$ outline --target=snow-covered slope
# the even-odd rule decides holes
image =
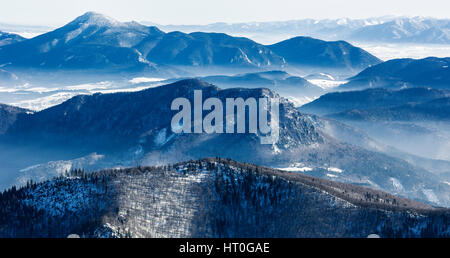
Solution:
[[[199,161],[185,162],[163,167],[142,167],[119,170],[106,170],[87,175],[74,170],[69,178],[61,178],[38,184],[31,184],[19,190],[14,188],[0,195],[0,202],[3,208],[0,212],[0,237],[67,237],[70,233],[88,237],[364,237],[374,233],[384,237],[449,237],[448,209],[437,209],[424,204],[394,196],[383,192],[302,175],[297,173],[287,172],[222,159],[204,159]],[[18,216],[8,216],[13,213]]]

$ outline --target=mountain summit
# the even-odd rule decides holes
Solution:
[[[153,27],[149,27],[133,23],[122,23],[107,17],[100,14],[89,12],[77,18],[73,21],[55,30],[15,44],[5,46],[0,48],[0,59],[2,63],[10,62],[12,66],[24,68],[59,69],[107,69],[111,71],[115,69],[141,69],[148,68],[153,69],[154,66],[144,59],[139,52],[133,47],[146,38],[151,37],[156,37],[164,33]]]
[[[86,25],[107,26],[119,26],[124,24],[108,16],[99,13],[93,12],[86,12],[86,13],[76,18],[76,19],[69,23],[70,24],[77,24],[81,25],[82,24]]]

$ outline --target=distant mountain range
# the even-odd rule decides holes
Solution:
[[[450,19],[439,19],[416,17],[411,18],[397,18],[380,24],[365,26],[354,31],[350,34],[348,39],[355,41],[378,42],[418,43],[425,43],[448,44],[450,43]]]
[[[10,33],[19,35],[22,37],[26,38],[30,38],[50,31],[54,29],[54,27],[50,26],[31,25],[3,23],[0,22],[0,31],[2,31]]]
[[[408,87],[428,87],[435,88],[450,89],[450,58],[442,58],[431,57],[423,59],[394,59],[369,67],[350,79],[349,77],[349,82],[340,86],[339,90],[346,90],[370,88],[382,87],[389,88],[396,88],[398,89]]]
[[[351,19],[347,18],[335,19],[326,19],[322,20],[308,19],[274,22],[255,22],[230,24],[224,23],[215,23],[207,25],[161,25],[149,22],[142,22],[145,24],[157,26],[165,31],[174,31],[176,30],[185,32],[202,31],[210,31],[227,33],[233,35],[246,36],[258,40],[272,41],[276,40],[280,40],[280,37],[307,36],[328,40],[344,40],[364,42],[414,43],[421,43],[446,44],[450,43],[450,20],[421,17],[387,17],[379,17],[363,19]]]
[[[166,166],[103,170],[88,174],[79,169],[70,171],[64,176],[42,183],[29,183],[26,187],[9,189],[0,195],[0,237],[66,237],[72,233],[84,237],[283,237],[366,237],[371,234],[377,234],[381,237],[449,237],[449,210],[398,197],[381,191],[317,178],[294,172],[288,172],[220,158],[209,158]]]
[[[193,90],[202,90],[203,98],[216,97],[223,100],[228,97],[258,98],[278,96],[272,90],[258,88],[254,89],[237,88],[221,89],[199,80],[184,80],[174,83],[137,92],[85,95],[77,96],[59,105],[31,114],[19,115],[17,120],[0,139],[0,143],[13,148],[39,149],[41,153],[48,153],[43,147],[53,152],[51,160],[63,159],[63,153],[73,153],[77,158],[95,152],[106,156],[102,162],[109,160],[112,167],[125,160],[129,162],[120,165],[141,164],[163,164],[198,158],[215,156],[232,158],[238,160],[301,171],[305,169],[314,175],[377,188],[412,198],[447,206],[449,202],[450,186],[443,184],[439,178],[421,168],[414,167],[403,161],[389,156],[344,143],[321,130],[321,118],[302,114],[289,102],[282,98],[280,105],[280,129],[278,142],[271,145],[260,145],[260,134],[173,134],[170,124],[175,111],[170,110],[171,101],[179,96],[193,100]],[[429,198],[428,192],[423,192],[424,187],[433,193],[437,198]],[[38,155],[32,150],[34,160]],[[40,163],[46,162],[44,157]]]
[[[360,70],[371,65],[378,64],[380,60],[361,49],[344,42],[330,42],[300,37],[284,42],[268,46],[257,43],[247,38],[235,37],[219,33],[208,33],[198,32],[187,34],[179,32],[164,33],[155,27],[142,25],[135,22],[122,23],[100,14],[90,12],[81,16],[64,26],[55,30],[30,39],[0,47],[0,64],[6,64],[6,68],[75,69],[108,69],[161,72],[167,66],[203,67],[207,66],[230,67],[243,67],[259,69],[266,67],[279,68],[287,65],[296,66],[310,66],[339,69]]]

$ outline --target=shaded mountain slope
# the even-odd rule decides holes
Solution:
[[[388,108],[405,105],[411,103],[421,103],[431,101],[436,99],[443,98],[450,96],[450,92],[446,90],[423,88],[411,88],[399,90],[386,89],[382,88],[377,88],[373,89],[368,89],[360,91],[336,92],[326,94],[310,103],[303,105],[299,110],[303,112],[323,115],[342,112],[348,110],[359,109]]]
[[[17,107],[12,106],[3,104],[0,104],[0,134],[2,134],[6,132],[10,125],[11,125],[16,121],[17,117],[19,114],[23,114],[31,111]]]
[[[350,110],[328,115],[331,117],[339,119],[347,120],[370,121],[438,121],[442,122],[450,120],[450,98],[440,98],[422,103],[414,103],[396,106],[397,107],[383,108],[384,107],[359,110],[359,109]]]
[[[359,70],[379,63],[382,61],[360,48],[353,46],[347,42],[343,41],[329,42],[307,37],[296,37],[269,46],[269,48],[279,55],[284,57],[288,64],[308,66],[321,66],[331,68],[343,68]]]
[[[381,87],[398,89],[408,87],[429,87],[434,88],[449,89],[450,81],[450,58],[443,58],[430,57],[422,59],[393,59],[371,67],[367,68],[355,76],[349,79],[349,82],[339,87],[339,89],[344,90],[372,88]]]
[[[187,34],[179,32],[171,32],[163,36],[156,42],[153,40],[142,42],[137,48],[141,50],[149,61],[159,64],[205,66],[211,65],[218,66],[253,66],[257,67],[266,66],[280,66],[284,64],[284,60],[280,57],[264,46],[246,38],[233,37],[225,34],[215,33],[207,33],[199,32]]]

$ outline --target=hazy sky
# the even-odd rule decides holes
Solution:
[[[58,26],[67,22],[87,11],[94,11],[102,13],[122,21],[150,21],[162,24],[203,24],[217,22],[275,21],[308,18],[339,18],[343,17],[360,18],[389,15],[428,16],[443,18],[449,18],[450,0],[322,0],[184,0],[87,0],[86,0],[0,0],[0,22],[8,23]]]

